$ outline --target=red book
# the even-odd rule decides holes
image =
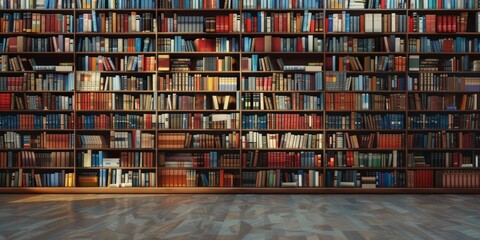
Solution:
[[[328,32],[329,30],[328,31],[329,27],[329,20],[327,17],[325,20],[325,26],[324,31]]]
[[[228,17],[227,15],[228,19],[228,28],[226,32],[232,32],[233,30],[233,13],[230,13]]]
[[[452,32],[453,28],[452,27],[453,25],[452,20],[452,16],[446,16],[443,18],[446,18],[446,32]]]
[[[457,32],[457,26],[458,18],[460,17],[456,16],[450,16],[451,20],[452,30],[451,32]]]
[[[304,48],[302,38],[300,37],[296,39],[297,45],[296,43],[297,49],[296,51],[299,52],[303,52]]]
[[[274,25],[274,29],[273,27],[274,32],[279,32],[279,13],[274,13],[273,21]]]
[[[360,15],[360,32],[365,32],[365,15]]]
[[[272,52],[282,52],[281,41],[281,37],[272,37],[271,46],[271,48]]]
[[[252,21],[251,17],[246,17],[245,20],[245,31],[248,32],[252,32]]]
[[[254,46],[255,50],[254,48],[253,51],[258,52],[265,52],[265,38],[263,37],[255,37],[254,40],[255,41]]]
[[[413,22],[414,23],[413,17],[410,16],[409,19],[409,32],[414,32],[413,24],[414,26]]]

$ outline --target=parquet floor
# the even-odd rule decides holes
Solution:
[[[62,194],[26,195],[0,194],[0,239],[161,239],[290,239],[452,239],[480,239],[480,195],[248,195],[200,195],[186,194],[172,195],[168,194],[158,195],[80,194],[76,195]]]

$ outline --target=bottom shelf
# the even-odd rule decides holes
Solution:
[[[373,189],[351,188],[227,188],[205,187],[186,187],[172,188],[166,187],[136,188],[117,188],[95,187],[79,187],[75,188],[53,187],[32,187],[30,188],[0,188],[0,194],[10,193],[11,194],[480,194],[480,188],[379,188]]]

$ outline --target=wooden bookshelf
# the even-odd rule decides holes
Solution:
[[[450,1],[410,1],[396,0],[366,1],[362,7],[354,1],[321,0],[285,1],[240,0],[192,1],[147,0],[39,1],[5,1],[0,7],[0,193],[477,193],[480,187],[480,78],[477,73],[480,69],[480,2],[471,0],[459,1],[452,7]]]

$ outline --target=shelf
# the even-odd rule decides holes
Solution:
[[[74,129],[53,129],[43,128],[41,129],[0,129],[0,132],[36,132],[52,132],[56,133],[67,132],[73,132],[76,130]]]
[[[288,132],[302,132],[317,133],[321,133],[325,130],[321,129],[312,129],[314,128],[306,129],[254,129],[242,128],[242,131],[245,132],[253,131],[258,132],[277,132],[281,133]]]
[[[121,13],[125,12],[126,13],[135,12],[140,13],[149,12],[154,13],[156,12],[156,8],[149,9],[143,8],[121,8],[123,9],[118,8],[112,9],[94,8],[90,9],[84,8],[76,8],[75,11],[80,14],[85,13],[91,13],[92,11],[93,10],[99,13],[104,12],[116,12]]]
[[[306,151],[322,151],[325,149],[321,148],[243,148],[243,151],[283,151],[281,152],[289,151],[293,152]]]
[[[69,129],[0,129],[1,146],[28,146],[28,141],[41,141],[35,135],[47,135],[71,136],[76,141],[71,144],[46,142],[50,146],[73,146],[72,148],[0,148],[1,166],[34,165],[30,162],[34,156],[37,161],[66,155],[72,164],[69,167],[0,167],[0,176],[13,177],[15,172],[48,174],[65,172],[71,175],[75,173],[74,184],[79,184],[80,173],[88,172],[101,175],[106,168],[148,174],[151,181],[157,183],[185,177],[183,174],[171,175],[164,170],[193,170],[206,176],[225,173],[230,174],[224,180],[233,180],[238,187],[136,187],[136,188],[97,187],[97,188],[74,187],[0,188],[0,193],[335,193],[358,194],[367,193],[478,193],[479,188],[377,188],[377,189],[360,189],[360,188],[251,188],[248,182],[253,179],[243,173],[261,173],[258,178],[265,172],[301,174],[315,169],[325,183],[332,183],[331,173],[347,173],[344,176],[355,171],[362,174],[366,172],[394,173],[410,187],[412,178],[423,178],[424,172],[434,174],[429,176],[430,186],[440,186],[438,174],[445,178],[447,174],[462,172],[479,174],[475,176],[480,178],[480,167],[409,167],[421,156],[428,162],[431,156],[446,156],[446,153],[461,153],[464,162],[476,162],[480,158],[478,120],[480,109],[446,110],[413,110],[414,106],[408,103],[417,96],[438,98],[444,96],[455,96],[458,103],[466,95],[469,106],[474,101],[479,105],[480,71],[434,71],[422,69],[416,72],[416,61],[408,61],[420,57],[419,65],[425,59],[438,59],[442,63],[454,58],[458,59],[458,65],[477,70],[480,61],[480,50],[477,48],[471,52],[412,52],[412,40],[421,45],[425,44],[424,37],[437,42],[451,37],[455,42],[454,46],[462,46],[478,38],[480,30],[474,21],[480,9],[329,9],[326,2],[322,8],[300,9],[260,9],[252,5],[253,9],[243,9],[242,0],[238,9],[167,9],[155,7],[149,9],[0,9],[9,16],[18,13],[28,19],[28,13],[55,14],[69,15],[77,23],[81,16],[91,16],[94,11],[108,17],[111,12],[118,16],[151,15],[158,25],[154,32],[78,32],[79,27],[74,24],[74,32],[0,32],[0,41],[18,42],[37,38],[45,41],[45,46],[59,43],[49,41],[61,39],[60,35],[73,40],[73,52],[1,52],[0,70],[21,69],[20,64],[27,64],[29,58],[35,58],[37,65],[57,66],[65,62],[75,63],[71,72],[46,71],[0,71],[1,89],[34,89],[37,85],[48,81],[49,89],[58,89],[51,86],[62,85],[60,88],[76,90],[0,90],[0,125],[11,127],[10,120],[28,121],[29,126],[45,120],[47,114],[62,117],[66,114],[64,126],[74,127]],[[293,29],[293,18],[301,25],[297,16],[305,17],[305,12],[312,13],[311,26],[300,26],[309,30],[325,29],[325,22],[330,15],[343,13],[356,17],[363,16],[366,28],[379,22],[366,20],[375,13],[386,17],[381,19],[383,25],[393,22],[388,19],[393,16],[405,16],[408,22],[414,13],[421,17],[426,15],[456,16],[466,12],[469,14],[466,29],[463,24],[466,21],[463,17],[457,29],[470,32],[456,32],[456,33],[437,33],[437,32],[329,32],[327,29],[318,32],[287,32],[285,28],[272,32],[246,32],[248,14],[254,17],[261,13],[264,16],[269,17],[272,24],[277,23],[275,16],[293,16],[289,26]],[[350,153],[397,158],[399,165],[407,165],[402,167],[299,167],[296,161],[301,158],[303,165],[319,160],[320,155],[324,164],[339,155],[351,156]],[[470,129],[411,128],[410,120],[422,115],[440,115],[447,119],[447,115],[460,114],[464,118],[469,114]],[[281,139],[276,139],[275,145],[270,142],[270,146],[322,146],[321,148],[250,148],[246,146],[260,146],[256,144],[248,144],[250,135],[266,135],[273,132],[277,137],[309,135],[317,140],[315,143],[304,144],[277,144]],[[463,145],[470,148],[420,148],[412,144],[411,135],[427,135],[427,133],[447,132],[451,136],[464,136]],[[79,69],[94,69],[97,63],[93,61],[85,64],[86,56],[107,56],[113,58],[116,69],[134,69],[128,61],[139,54],[156,62],[154,66],[142,69],[155,69],[154,71],[88,71]],[[120,152],[143,157],[147,164],[136,165],[153,167],[84,167],[81,161],[94,159],[102,153],[104,157],[117,158]],[[424,90],[397,89],[413,85],[413,79],[418,78],[422,84],[425,83],[424,76],[434,76],[448,81],[458,78],[470,90]],[[213,41],[199,41],[196,49],[236,49],[231,52],[162,52],[169,48],[164,48],[162,39],[174,40],[176,45],[180,37],[190,44],[193,40],[205,38]],[[330,138],[347,135],[360,137],[374,135],[379,136],[375,144],[360,144],[361,146],[401,146],[396,148],[333,148],[324,146],[359,146],[358,144],[329,144]],[[121,87],[130,90],[86,90],[90,80],[92,86],[100,86],[101,79],[110,79],[111,76],[120,75],[130,79],[141,76],[143,80],[149,79],[149,82],[126,83],[136,87]],[[126,47],[131,41],[125,41],[121,49],[137,49],[129,52],[97,52],[103,42],[97,41],[98,47],[83,47],[89,51],[76,51],[80,41],[87,43],[86,39],[112,40],[108,49],[112,49],[118,39],[141,39],[135,42],[134,48]],[[364,85],[392,86],[394,90],[332,90],[341,88],[329,87],[334,85],[343,86],[343,77],[355,79],[356,82],[359,76],[377,77],[377,83],[373,82]],[[331,62],[335,56],[337,70],[339,65],[338,57],[352,56],[360,60],[352,62],[349,69],[375,69],[379,63],[390,56],[397,58],[388,62],[381,69],[398,69],[394,71],[333,71]],[[284,48],[274,48],[273,49],[289,49],[288,45],[305,39],[304,47],[313,45],[307,41],[318,39],[320,42],[314,42],[315,52],[273,52],[267,46],[269,38],[281,39]],[[204,32],[182,32],[201,28],[183,28],[177,25],[180,32],[160,32],[167,24],[181,24],[180,17],[199,16],[203,22],[187,22],[186,24],[199,25]],[[362,126],[378,126],[373,129],[335,129],[329,126],[341,127],[346,125],[332,124],[332,119],[341,121],[341,117],[362,116]],[[205,166],[213,166],[207,163],[208,160],[218,160],[219,165],[236,167],[175,167],[156,166],[161,163],[170,161],[205,161]],[[146,110],[118,109],[106,106],[108,101],[113,104],[112,96],[132,96],[135,98],[135,108],[144,108]],[[275,89],[296,89],[279,91],[278,90],[243,90],[252,79],[275,79]],[[27,101],[42,101],[42,106],[52,106],[49,102],[69,101],[72,108],[66,110],[23,109],[32,107]],[[281,69],[282,61],[276,61],[281,58],[286,66],[322,65],[322,71],[313,72],[300,70],[250,71],[245,69]],[[213,89],[199,86],[198,81],[227,80],[226,84],[235,90],[218,91],[217,90],[193,90],[193,88]],[[141,132],[146,138],[143,146],[155,146],[150,148],[110,148],[111,143],[138,141],[138,134],[127,134]],[[357,105],[343,104],[338,99],[330,99],[348,93],[347,104],[351,97],[369,96],[369,109],[355,109],[361,102],[356,98]],[[300,108],[309,100],[316,101],[307,107],[320,109],[242,109],[243,106],[261,106],[259,96],[264,96],[265,107],[287,105]],[[269,161],[292,155],[289,164],[297,167],[241,167],[248,163],[256,166],[267,166]],[[179,88],[191,90],[175,91],[159,90],[167,84],[166,77],[180,81],[177,77],[188,76]],[[399,124],[365,124],[379,115],[382,120],[388,115],[395,121],[405,121],[401,129],[396,129]],[[227,127],[227,123],[235,127],[231,129],[178,128],[184,123]],[[275,116],[282,129],[258,129],[268,124],[268,116]],[[207,104],[200,102],[201,107],[208,105],[209,109],[182,109],[185,102],[193,108],[196,100],[201,96]],[[286,123],[291,119],[278,117],[286,113],[304,121],[301,124],[292,121],[291,125]],[[224,146],[234,145],[232,148],[210,148],[184,147],[185,146],[222,146],[218,144],[219,137]],[[86,129],[80,126],[105,126],[105,121],[109,115],[110,127],[102,129]],[[112,120],[114,115],[134,116],[116,124]],[[350,51],[351,49],[364,50],[366,43],[374,42],[375,46],[370,51]],[[166,116],[177,129],[164,129]],[[65,88],[60,78],[74,76]],[[235,109],[223,109],[225,99],[235,99],[228,106]],[[234,39],[238,46],[231,47],[222,39]],[[197,71],[196,69],[235,69],[230,71]],[[178,96],[176,110],[163,106],[175,105],[172,96]],[[221,96],[217,100],[221,109],[213,109],[215,98],[209,96]],[[395,139],[397,144],[382,144],[383,139]],[[92,109],[79,109],[83,102],[92,101],[94,104],[83,107]],[[131,90],[147,84],[151,90]],[[250,46],[247,40],[255,38],[249,51],[242,51]],[[330,49],[341,49],[330,46],[331,44],[341,46],[342,51],[330,51]],[[401,40],[402,48],[391,48]],[[9,45],[3,49],[18,49],[18,46]],[[171,116],[189,116],[188,119],[177,119]],[[374,68],[364,62],[369,58],[373,63]],[[339,166],[344,164],[343,159],[336,159]],[[456,69],[445,64],[441,69]],[[136,135],[137,138],[123,139],[125,136]],[[360,48],[348,39],[356,39]],[[154,98],[156,104],[150,106],[150,98]],[[320,13],[323,16],[322,23],[317,19]],[[345,22],[334,22],[335,28]],[[172,71],[171,69],[190,69],[186,71]],[[81,136],[92,136],[91,139],[80,139]],[[104,146],[105,147],[83,148],[83,146]],[[385,106],[393,106],[396,110],[386,109]],[[252,119],[261,124],[249,124]],[[238,26],[244,30],[233,32]],[[405,66],[397,66],[406,59]],[[91,144],[103,140],[105,144]],[[370,89],[374,87],[362,86],[361,89]],[[111,109],[93,109],[99,106]],[[452,165],[447,163],[434,163],[438,165]],[[387,51],[386,49],[399,49],[400,51]],[[425,46],[418,46],[418,49],[425,50]],[[210,138],[215,139],[215,144],[211,144]],[[141,49],[153,49],[147,53]],[[402,30],[407,24],[395,29]],[[468,55],[468,64],[463,62]],[[318,89],[318,90],[297,90],[297,89]],[[383,129],[383,126],[392,126],[388,129]],[[19,144],[12,144],[12,141],[19,141]],[[196,139],[189,142],[192,135]],[[81,140],[90,144],[80,144]],[[144,95],[148,101],[137,103],[144,100]],[[47,74],[53,78],[45,79]],[[375,87],[379,89],[384,89],[388,87]],[[113,126],[127,127],[120,129]],[[206,144],[203,141],[207,139],[210,141]],[[231,32],[220,32],[226,29]],[[380,164],[364,164],[369,166]]]
[[[78,37],[88,37],[88,36],[92,37],[96,36],[115,37],[149,37],[147,36],[155,37],[157,33],[153,32],[77,32],[74,34]]]
[[[77,70],[76,73],[85,73],[94,72],[98,72],[102,74],[126,74],[124,75],[133,74],[154,74],[157,72],[155,71],[140,71],[142,72],[134,71],[105,71],[87,70]]]
[[[157,130],[155,129],[147,129],[143,128],[129,129],[84,129],[76,128],[76,132],[109,132],[113,131],[120,132],[132,132],[140,130],[142,132],[154,132]]]
[[[91,170],[108,169],[112,169],[137,170],[143,170],[152,171],[156,171],[156,167],[108,167],[105,166],[101,167],[76,167],[77,170]]]
[[[150,55],[155,56],[156,54],[156,52],[85,52],[81,51],[83,52],[76,52],[77,57],[78,56],[85,55],[118,55],[122,56],[129,55]]]
[[[141,187],[121,188],[99,187],[28,187],[23,188],[13,187],[11,188],[0,188],[0,193],[33,194],[56,194],[60,193],[71,194],[83,194],[87,193],[94,194],[157,194],[293,194],[291,193],[300,194],[447,194],[478,194],[478,189],[474,188],[380,188],[372,189],[350,188],[261,188],[249,188],[243,187],[239,188],[197,187]]]
[[[354,151],[373,152],[377,151],[384,152],[400,151],[404,151],[403,148],[365,148],[326,148],[326,151]]]
[[[405,133],[406,130],[404,128],[402,129],[330,129],[328,128],[324,130],[327,132],[350,132],[367,133],[378,132],[395,133]]]

